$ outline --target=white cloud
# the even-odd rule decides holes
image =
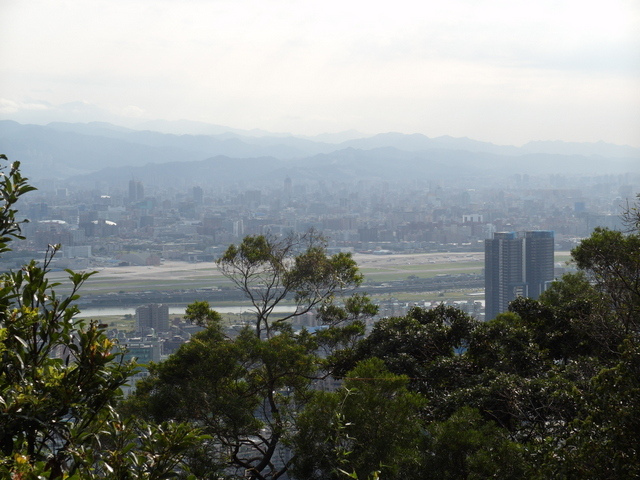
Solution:
[[[305,128],[307,133],[350,128],[372,131],[399,130],[458,134],[490,140],[550,135],[547,124],[554,124],[555,139],[584,137],[627,143],[634,141],[630,128],[640,132],[640,95],[637,84],[640,73],[640,7],[631,0],[542,0],[535,2],[508,0],[395,1],[281,0],[156,1],[72,0],[6,1],[0,9],[0,90],[17,105],[38,97],[56,106],[81,99],[127,117],[187,118],[246,128],[287,129]],[[561,107],[563,122],[545,122],[544,116],[557,116]],[[507,127],[519,121],[521,126],[517,135]],[[612,114],[606,120],[596,113],[604,108]],[[21,107],[1,104],[2,112]],[[609,125],[620,125],[617,135]]]
[[[23,111],[41,111],[48,110],[51,106],[43,102],[18,102],[10,99],[0,98],[0,113],[5,114],[10,114],[17,113]]]
[[[145,110],[137,106],[133,105],[128,105],[120,112],[122,116],[126,117],[135,118],[145,118],[146,114]]]

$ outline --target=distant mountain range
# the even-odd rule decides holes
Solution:
[[[393,181],[419,177],[434,179],[446,178],[504,176],[514,174],[578,174],[582,175],[640,173],[640,149],[604,143],[531,142],[521,147],[497,145],[465,138],[442,137],[430,138],[420,134],[387,133],[366,137],[354,131],[308,138],[258,131],[243,131],[193,122],[148,122],[148,130],[136,130],[105,123],[51,123],[47,125],[26,125],[8,120],[0,121],[0,152],[22,162],[23,170],[35,183],[53,180],[77,184],[97,181],[122,186],[133,177],[159,185],[178,181],[192,183],[281,182],[287,175],[293,178],[353,181],[359,179],[381,179]],[[167,133],[172,128],[176,131],[201,131],[200,135]]]

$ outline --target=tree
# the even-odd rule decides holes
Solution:
[[[478,323],[459,310],[442,305],[432,310],[413,309],[404,317],[384,319],[376,324],[371,334],[356,346],[353,357],[338,357],[338,369],[348,366],[350,361],[376,357],[384,361],[387,368],[396,374],[410,376],[409,389],[424,396],[427,402],[420,415],[425,428],[430,429],[432,425],[445,424],[461,409],[472,407],[482,418],[482,422],[493,425],[489,430],[498,436],[493,439],[501,445],[506,437],[521,444],[524,453],[531,454],[525,447],[531,445],[531,452],[536,450],[535,441],[548,435],[564,434],[582,404],[580,392],[576,387],[574,372],[567,366],[556,363],[550,351],[537,343],[536,323],[529,323],[513,312],[502,314],[492,321]],[[432,467],[437,464],[445,468],[445,459],[432,458],[444,454],[438,443],[424,448],[425,460]],[[483,445],[484,440],[478,440],[473,448],[473,454],[492,462],[492,444]],[[542,324],[552,317],[545,314],[540,317],[537,312],[545,311],[537,301],[527,301],[533,317]],[[553,323],[540,326],[540,330],[555,334]],[[467,454],[460,453],[465,459]]]
[[[204,446],[208,459],[207,478],[217,478],[215,472],[226,471],[245,473],[252,479],[277,479],[287,471],[290,461],[290,452],[283,447],[283,441],[295,428],[296,416],[318,368],[318,359],[314,354],[317,344],[308,334],[294,335],[291,330],[286,329],[268,339],[259,339],[250,329],[245,329],[234,339],[226,338],[218,324],[211,324],[207,329],[197,334],[166,361],[150,365],[150,376],[140,382],[127,410],[157,422],[170,420],[185,421],[201,427],[213,440]]]
[[[553,282],[549,289],[542,294],[538,300],[520,297],[510,303],[509,310],[517,314],[520,319],[533,334],[535,343],[545,350],[554,361],[562,361],[565,365],[582,357],[596,357],[601,360],[617,356],[617,349],[624,337],[624,329],[618,320],[613,316],[606,296],[599,292],[588,280],[583,271],[564,275],[560,281]]]
[[[498,478],[503,479],[525,479],[525,465],[522,446],[509,439],[508,432],[490,421],[485,420],[477,410],[463,406],[446,420],[441,422],[434,422],[428,426],[429,435],[424,469],[434,478],[445,480]]]
[[[606,296],[611,308],[611,312],[615,314],[626,333],[637,332],[640,328],[640,234],[636,233],[627,234],[602,228],[596,228],[590,237],[582,241],[577,247],[572,250],[572,255],[579,269],[585,271],[595,283],[598,290]]]
[[[542,479],[593,478],[636,478],[640,472],[638,448],[640,425],[638,324],[639,312],[640,244],[637,233],[625,234],[597,228],[590,238],[584,240],[572,253],[580,271],[556,282],[538,300],[519,298],[510,304],[510,311],[481,324],[466,320],[461,312],[440,307],[434,311],[412,310],[404,317],[385,319],[376,324],[371,334],[346,352],[338,352],[331,358],[338,372],[348,371],[355,362],[378,357],[393,374],[410,376],[409,390],[421,394],[427,402],[420,414],[420,421],[429,434],[423,449],[423,470],[438,478],[485,478],[489,477]],[[333,419],[334,431],[345,431],[349,424],[348,417],[333,416],[342,406],[333,397],[324,395],[325,402],[318,409],[318,432]],[[317,471],[326,471],[327,459],[336,458],[334,449],[312,447],[318,455]],[[379,465],[369,463],[369,472],[361,470],[357,476],[365,476]],[[335,434],[325,436],[332,442]]]
[[[237,246],[232,244],[217,262],[221,270],[251,301],[256,313],[255,328],[242,330],[236,338],[228,338],[221,329],[219,315],[204,301],[187,306],[187,319],[206,328],[164,362],[149,366],[150,376],[138,384],[136,393],[127,404],[126,410],[158,422],[169,420],[186,421],[202,427],[213,440],[203,447],[202,463],[209,472],[238,472],[257,480],[276,479],[285,474],[293,460],[293,452],[287,446],[287,439],[296,429],[297,418],[307,401],[312,382],[326,376],[321,351],[326,355],[338,348],[353,344],[364,332],[364,318],[375,314],[377,309],[365,295],[352,295],[339,304],[335,300],[336,295],[359,285],[363,281],[356,264],[349,254],[327,255],[325,239],[311,231],[304,235],[292,235],[279,239],[269,235],[248,236]],[[328,327],[314,335],[305,330],[295,333],[286,320],[313,311]],[[270,318],[276,306],[286,300],[292,300],[296,310],[274,321]]]
[[[421,445],[424,441],[419,413],[426,400],[407,389],[408,380],[407,376],[390,373],[381,359],[371,358],[360,363],[345,377],[344,384],[337,392],[316,392],[298,422],[298,430],[293,439],[293,446],[297,453],[293,463],[292,474],[295,478],[310,480],[346,478],[343,472],[353,474],[353,478],[367,479],[377,474],[386,479],[424,479],[424,473],[421,469]]]
[[[336,294],[360,285],[363,278],[358,271],[357,265],[349,253],[339,253],[328,256],[326,250],[326,239],[311,230],[303,235],[291,235],[281,238],[268,235],[246,236],[240,245],[230,245],[217,263],[222,273],[234,283],[236,287],[246,295],[256,312],[255,331],[258,337],[264,334],[268,337],[272,335],[274,326],[269,318],[276,306],[286,299],[294,301],[295,311],[285,315],[275,323],[280,323],[313,310],[314,308],[331,304]]]
[[[562,452],[560,457],[565,468],[578,473],[575,478],[609,479],[614,478],[640,478],[640,472],[640,402],[640,347],[636,341],[627,338],[620,347],[620,356],[618,362],[610,368],[603,368],[592,378],[586,401],[586,408],[573,424],[573,435],[567,439],[568,449]]]
[[[458,374],[453,372],[458,369],[456,351],[466,348],[472,331],[476,328],[477,322],[459,309],[441,304],[434,309],[428,310],[414,307],[403,317],[394,317],[382,319],[375,324],[370,335],[363,339],[351,350],[337,352],[329,359],[336,374],[343,375],[355,366],[358,361],[373,357],[381,358],[389,370],[395,374],[406,375],[411,379],[411,388],[424,394],[436,393],[440,387],[446,390],[445,383],[456,379]]]
[[[220,323],[222,319],[221,315],[216,311],[210,308],[209,302],[204,301],[197,301],[187,306],[184,318],[190,322],[199,326],[204,327]]]
[[[635,203],[630,203],[628,200],[623,210],[622,217],[623,222],[628,228],[630,232],[640,233],[640,194],[637,194]]]
[[[136,365],[121,362],[122,353],[116,343],[105,336],[103,325],[74,319],[79,309],[74,305],[79,288],[91,274],[68,272],[73,291],[66,297],[59,297],[47,279],[48,268],[58,246],[51,246],[41,266],[33,260],[17,272],[4,273],[0,277],[0,474],[3,478],[94,479],[131,479],[131,473],[116,473],[116,465],[120,472],[138,472],[136,478],[156,480],[183,471],[180,453],[202,439],[196,431],[171,424],[155,427],[120,420],[112,410],[121,395],[121,388]],[[0,252],[8,252],[13,239],[20,238],[20,222],[16,220],[15,204],[21,196],[33,189],[21,175],[17,161],[0,178]],[[127,450],[113,455],[101,447],[109,443],[127,445]]]

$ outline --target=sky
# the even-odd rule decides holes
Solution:
[[[305,0],[0,0],[0,118],[33,123],[98,120],[130,125],[150,119],[191,120],[239,128],[308,135],[354,129],[369,134],[386,132],[421,133],[430,137],[448,135],[516,146],[539,139],[584,142],[603,141],[640,147],[640,3],[636,0],[449,0],[445,1]]]

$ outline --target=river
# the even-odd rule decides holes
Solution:
[[[104,308],[87,308],[82,310],[77,316],[79,318],[86,318],[108,316],[114,316],[135,315],[136,311],[135,307],[106,307]],[[254,311],[252,307],[248,306],[231,306],[229,307],[218,307],[213,309],[221,313],[234,313],[238,314],[247,313],[251,313]],[[274,308],[274,313],[289,313],[295,311],[295,307],[291,306],[279,306]],[[169,307],[169,315],[184,315],[185,311],[185,307]]]

